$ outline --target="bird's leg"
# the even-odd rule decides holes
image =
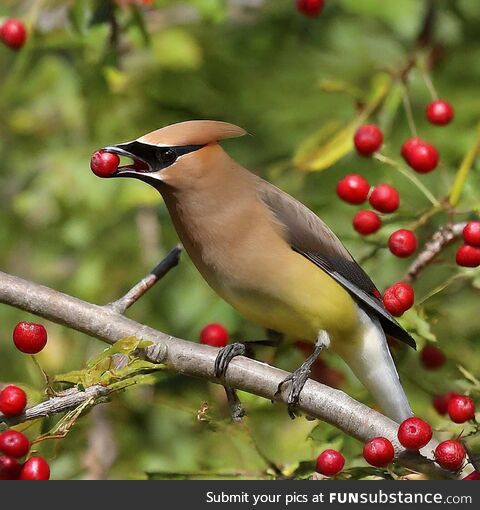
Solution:
[[[283,339],[283,335],[271,330],[267,330],[268,339],[253,341],[242,343],[237,342],[226,346],[220,350],[216,358],[214,368],[214,376],[220,379],[224,378],[228,366],[232,359],[238,356],[254,356],[251,347],[257,345],[270,346],[275,347],[279,346]],[[226,386],[224,386],[231,413],[232,419],[236,422],[240,421],[245,414],[245,411],[234,389]]]
[[[315,348],[313,353],[309,355],[302,365],[279,384],[275,397],[280,394],[284,384],[291,382],[291,385],[287,401],[289,415],[293,420],[296,416],[296,409],[298,405],[301,392],[310,374],[312,366],[322,351],[329,345],[330,341],[328,334],[324,331],[321,331],[315,344]]]

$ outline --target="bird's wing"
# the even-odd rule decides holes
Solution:
[[[257,190],[260,200],[269,208],[285,231],[286,238],[294,250],[326,272],[348,291],[355,299],[361,307],[377,316],[385,332],[393,337],[406,343],[416,349],[415,340],[408,334],[385,308],[375,285],[367,274],[356,262],[350,253],[325,223],[309,209],[289,195],[262,179],[258,179]]]

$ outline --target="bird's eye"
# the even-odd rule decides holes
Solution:
[[[176,153],[171,149],[159,149],[156,153],[157,160],[162,164],[163,167],[168,166],[174,163],[177,158]]]

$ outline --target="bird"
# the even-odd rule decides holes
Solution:
[[[287,341],[301,338],[315,345],[314,351],[297,370],[280,384],[279,392],[286,383],[290,388],[287,399],[290,415],[294,416],[312,364],[324,349],[330,348],[339,355],[368,390],[387,416],[399,423],[413,414],[387,343],[387,335],[416,348],[415,341],[385,308],[378,289],[335,234],[315,213],[296,199],[233,160],[220,144],[221,140],[246,135],[245,129],[229,123],[211,120],[190,120],[163,127],[131,141],[107,146],[102,150],[130,158],[132,163],[118,167],[111,176],[136,178],[152,186],[161,194],[177,233],[190,258],[204,279],[216,293],[246,318]],[[219,377],[226,372],[231,358],[245,352],[241,343],[234,343],[217,356],[216,372]]]

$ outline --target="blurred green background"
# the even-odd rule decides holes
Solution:
[[[89,169],[90,154],[100,147],[134,138],[166,124],[200,118],[223,120],[242,126],[252,135],[223,144],[238,161],[306,203],[334,229],[381,289],[401,278],[410,261],[393,258],[385,247],[388,236],[395,229],[413,224],[431,205],[418,188],[395,169],[372,159],[358,157],[351,149],[351,125],[374,94],[385,93],[368,119],[379,124],[385,132],[385,154],[399,161],[400,145],[409,135],[398,74],[412,57],[429,3],[418,0],[327,0],[323,14],[310,19],[297,12],[294,0],[156,0],[145,6],[134,2],[29,0],[2,0],[0,17],[19,17],[29,25],[29,43],[18,53],[0,45],[0,269],[101,305],[115,299],[147,273],[178,240],[157,192],[140,182],[129,180],[100,181]],[[250,416],[241,427],[230,424],[222,387],[166,373],[160,384],[129,390],[81,419],[65,440],[44,442],[39,449],[51,460],[54,478],[134,478],[176,476],[274,477],[270,461],[287,472],[295,470],[300,461],[313,459],[325,446],[342,447],[350,467],[363,464],[360,444],[326,425],[299,419],[291,422],[284,408],[253,396],[241,394]],[[427,46],[417,50],[419,65],[410,71],[407,82],[419,134],[438,146],[442,159],[439,169],[419,179],[438,198],[446,197],[462,158],[475,141],[480,113],[480,41],[478,34],[480,3],[474,0],[435,0],[434,18]],[[446,287],[406,314],[405,321],[421,343],[436,339],[449,358],[447,366],[433,373],[421,369],[416,352],[397,347],[399,368],[415,412],[450,434],[463,428],[450,425],[431,407],[432,394],[455,389],[477,391],[455,368],[459,363],[473,374],[480,374],[478,302],[480,285],[479,270],[459,270],[455,265],[453,248],[442,254],[440,263],[426,270],[415,286],[417,302],[447,283]],[[197,342],[200,329],[209,322],[223,322],[236,340],[263,338],[264,332],[244,320],[208,288],[184,254],[180,265],[128,312],[128,316],[173,335]],[[335,183],[347,173],[363,173],[372,183],[387,182],[399,188],[403,202],[399,213],[385,217],[385,228],[365,241],[354,233],[350,221],[357,208],[340,202],[335,194]],[[81,368],[89,358],[104,348],[99,342],[53,324],[48,324],[49,347],[38,358],[46,372],[53,374]],[[16,310],[0,306],[0,380],[42,390],[42,379],[32,362],[14,350],[10,335],[16,322],[33,318]],[[424,108],[430,97],[421,72],[423,64],[441,96],[452,102],[457,113],[453,126],[435,128],[425,121]],[[464,220],[480,209],[478,162],[470,172],[455,219]],[[334,354],[326,353],[326,363],[345,374],[342,390],[372,405],[368,395]],[[302,354],[291,347],[280,352],[274,363],[292,370],[302,361]],[[423,243],[448,217],[442,210],[416,231]],[[317,152],[328,161],[324,171],[301,171],[303,156]],[[31,437],[52,427],[54,419],[30,425]],[[199,422],[196,412],[208,401],[208,419]],[[334,131],[341,133],[337,143],[326,143]],[[267,349],[258,356],[272,361],[272,351]],[[96,448],[93,437],[107,438]]]

